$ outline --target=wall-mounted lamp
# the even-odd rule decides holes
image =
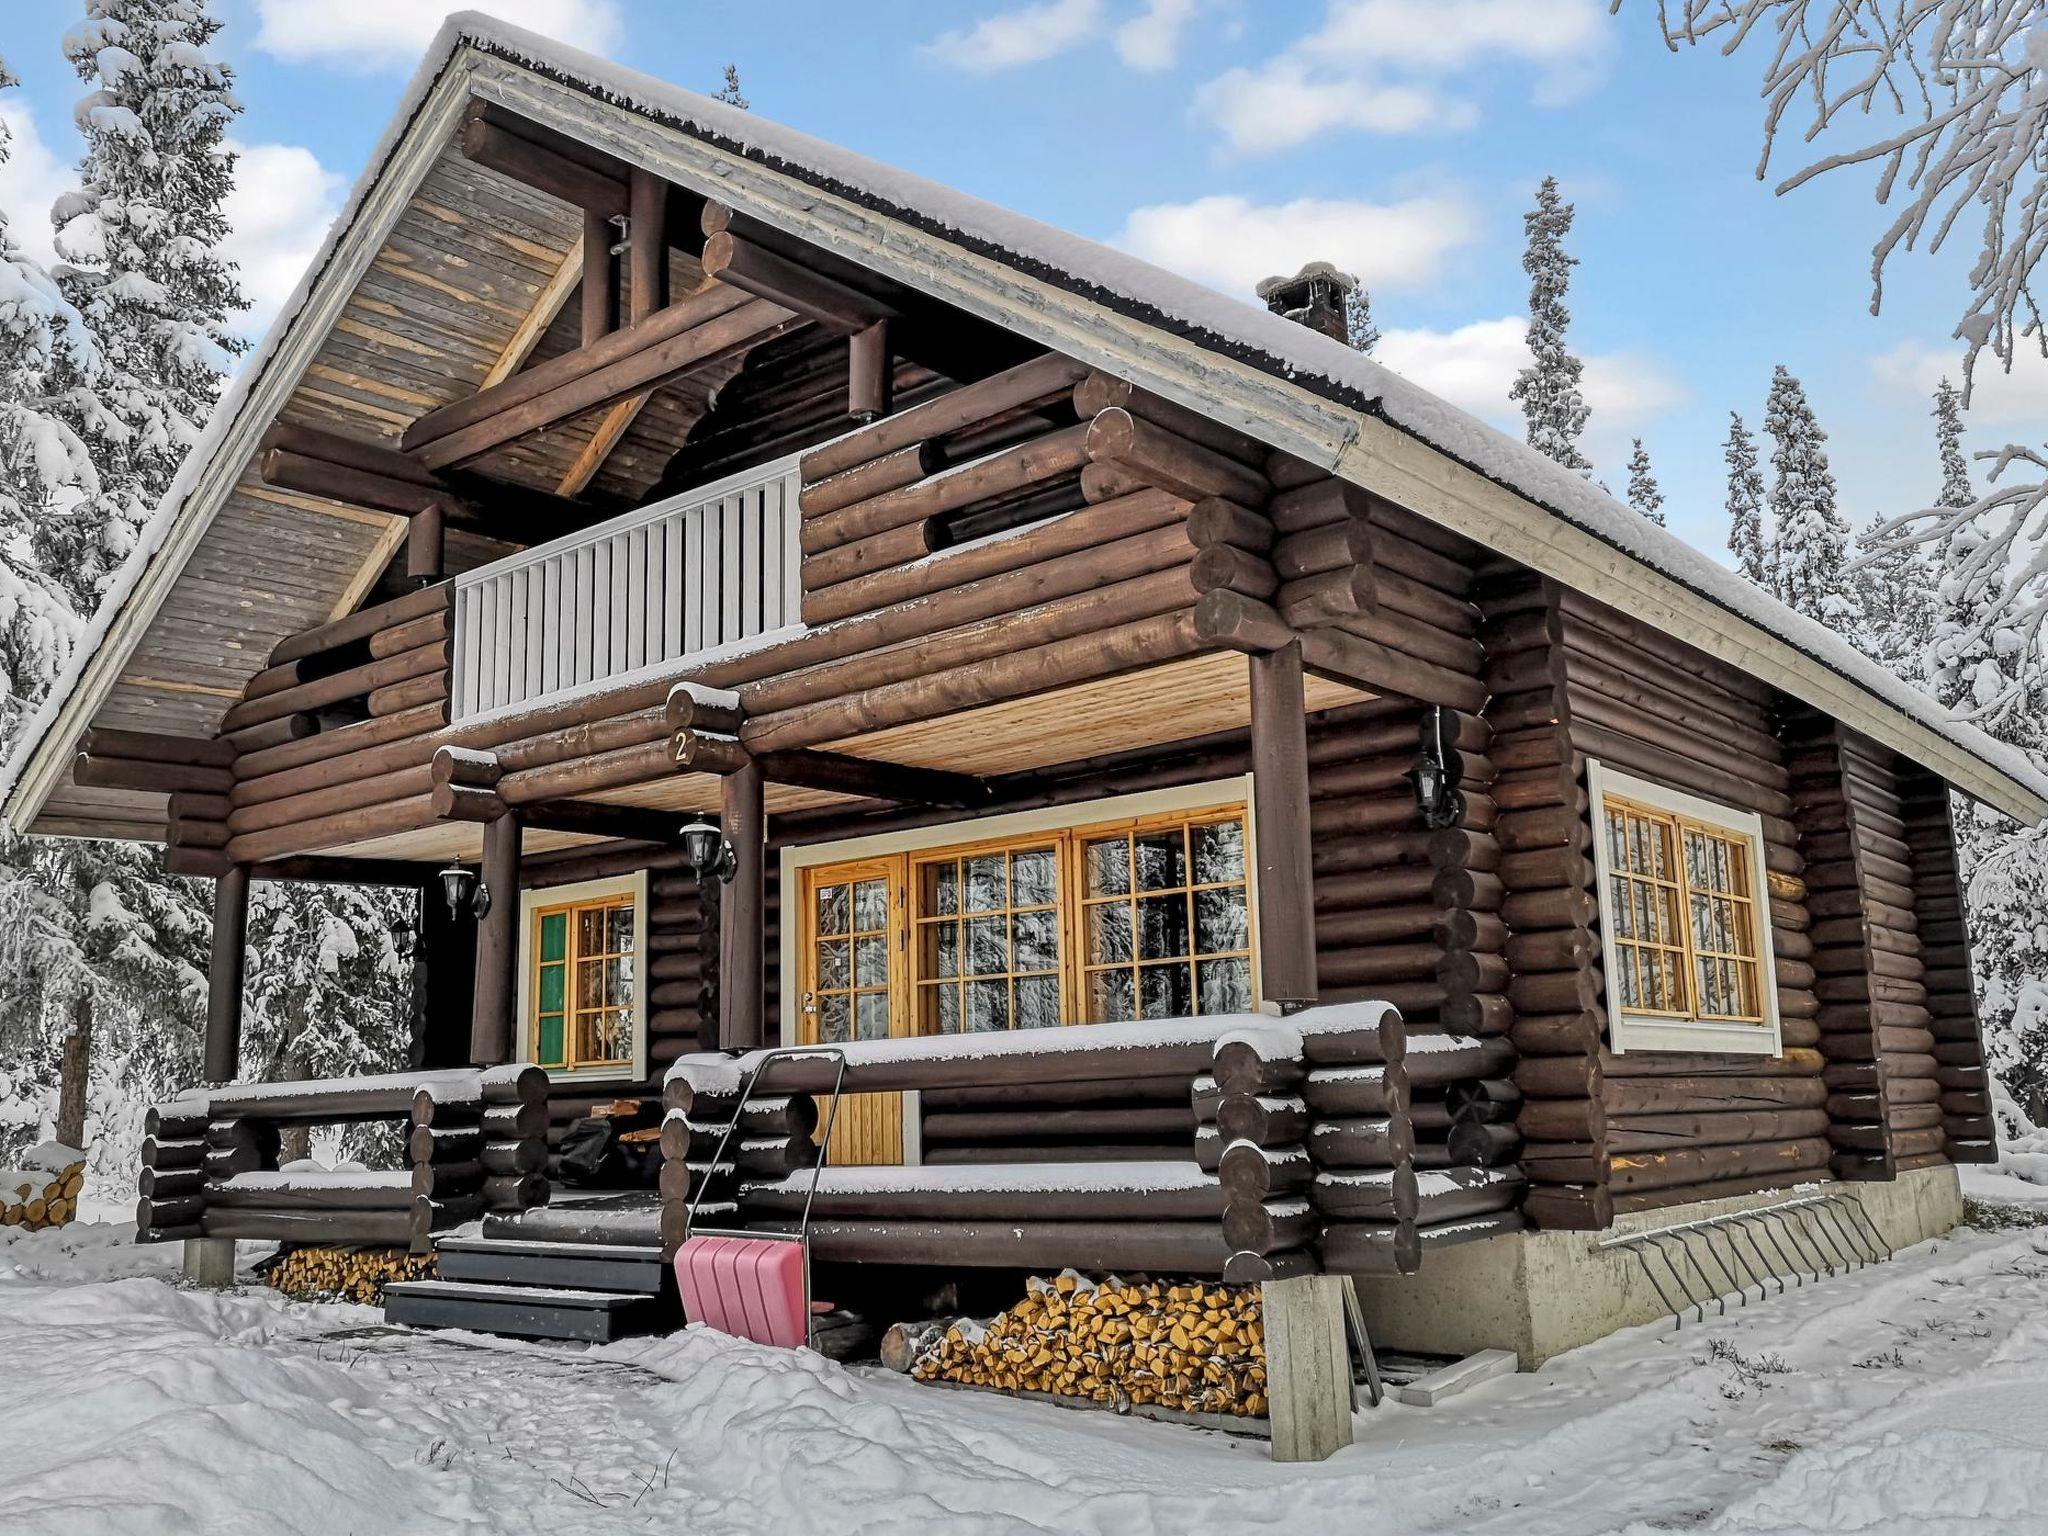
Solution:
[[[690,867],[699,879],[715,878],[722,882],[730,882],[737,869],[737,853],[718,825],[703,820],[684,825],[680,833],[683,850]]]
[[[460,917],[465,910],[479,921],[490,911],[491,897],[488,886],[480,880],[475,872],[459,864],[452,864],[439,871],[439,879],[451,919]]]
[[[1447,748],[1444,707],[1436,706],[1432,710],[1423,733],[1423,754],[1409,775],[1425,825],[1435,831],[1456,826],[1463,818],[1466,809],[1464,797],[1456,786],[1456,776],[1450,764]]]

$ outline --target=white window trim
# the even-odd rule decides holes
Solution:
[[[647,1076],[648,1032],[647,916],[649,908],[649,875],[643,869],[629,875],[522,890],[520,898],[519,976],[515,1027],[519,1033],[519,1058],[531,1064],[534,1052],[533,1010],[534,945],[536,941],[535,913],[542,908],[627,895],[631,897],[635,914],[635,983],[632,1009],[633,1055],[630,1063],[584,1068],[546,1067],[551,1081],[582,1083],[638,1082]]]
[[[1241,801],[1244,807],[1247,904],[1247,920],[1256,935],[1258,917],[1257,864],[1253,775],[1247,774],[1198,784],[1076,802],[1028,811],[985,816],[780,850],[780,890],[796,892],[798,872],[817,866],[984,841],[1005,840],[1103,823],[1188,811]],[[794,910],[780,947],[781,997],[795,1000],[801,918]],[[913,1166],[921,1162],[920,1118],[915,1093],[908,1093],[904,1112],[904,1163]],[[1263,947],[1254,942],[1250,981],[1255,1010],[1263,997],[1261,966]],[[780,1024],[780,1042],[784,1047],[798,1044],[796,1010],[784,1007]]]
[[[1607,982],[1608,1036],[1613,1053],[1661,1050],[1763,1056],[1779,1056],[1782,1046],[1761,817],[1623,773],[1589,758],[1587,772],[1602,941],[1603,980]],[[1606,834],[1605,801],[1611,795],[1721,828],[1748,840],[1759,953],[1759,990],[1764,1020],[1762,1024],[1723,1023],[1626,1014],[1614,1003],[1611,979],[1617,975],[1617,948],[1608,916],[1611,867]]]

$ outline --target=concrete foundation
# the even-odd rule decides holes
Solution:
[[[1462,1355],[1490,1348],[1515,1351],[1524,1370],[1615,1331],[1670,1315],[1668,1307],[1632,1256],[1597,1246],[1608,1238],[1781,1202],[1795,1194],[1840,1193],[1857,1200],[1894,1251],[1947,1232],[1962,1220],[1962,1201],[1955,1167],[1943,1165],[1903,1174],[1891,1182],[1821,1182],[1809,1186],[1675,1206],[1619,1217],[1609,1231],[1520,1233],[1429,1252],[1416,1276],[1360,1278],[1358,1288],[1373,1341],[1381,1347]]]
[[[234,1239],[214,1238],[187,1238],[182,1245],[182,1267],[184,1278],[193,1284],[217,1288],[231,1288],[234,1284],[236,1245]]]

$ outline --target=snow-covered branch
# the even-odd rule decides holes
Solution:
[[[1755,37],[1768,51],[1762,82],[1763,143],[1756,174],[1768,174],[1781,132],[1795,133],[1803,145],[1818,145],[1833,129],[1856,140],[1813,157],[1780,178],[1776,190],[1785,193],[1831,171],[1864,164],[1876,169],[1875,195],[1896,214],[1872,247],[1872,310],[1880,307],[1885,264],[1899,248],[1938,250],[1973,206],[1981,217],[1981,247],[1970,272],[1971,296],[1953,334],[1966,344],[1965,381],[1986,345],[2009,368],[2019,339],[2030,337],[2048,353],[2038,301],[2029,288],[2030,275],[2048,251],[2048,0],[1657,0],[1660,23],[1669,46],[1716,41],[1723,56],[1735,54]]]

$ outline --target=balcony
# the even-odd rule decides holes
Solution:
[[[456,580],[451,718],[458,721],[497,711],[537,705],[587,685],[625,677],[799,623],[800,561],[797,457],[793,455],[464,574]]]

